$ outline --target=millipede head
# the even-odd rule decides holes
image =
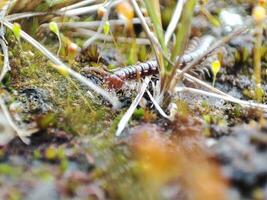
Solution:
[[[116,75],[112,74],[110,75],[105,78],[105,82],[111,90],[112,89],[119,89],[123,86],[124,82],[123,80]]]

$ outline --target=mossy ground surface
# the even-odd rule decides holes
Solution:
[[[179,94],[175,102],[179,112],[174,116],[173,122],[163,119],[154,108],[141,106],[136,110],[123,137],[115,137],[117,125],[136,94],[136,90],[129,87],[116,93],[125,106],[120,110],[113,110],[109,104],[98,95],[88,90],[88,88],[70,77],[55,70],[44,56],[25,41],[18,42],[9,30],[5,35],[8,42],[11,70],[4,79],[2,88],[8,95],[8,105],[22,105],[17,112],[22,123],[30,124],[34,122],[40,130],[30,137],[31,145],[26,145],[18,138],[13,139],[9,144],[0,148],[0,199],[38,199],[44,196],[51,200],[64,199],[177,199],[263,199],[267,196],[266,163],[267,148],[266,129],[266,117],[260,109],[245,109],[239,105],[208,97],[191,94]],[[77,59],[68,57],[66,44],[72,36],[72,31],[63,29],[61,34],[65,42],[60,52],[60,58],[76,71],[97,82],[102,82],[85,73],[85,67],[92,66],[101,69],[112,69],[118,65],[122,66],[151,59],[151,48],[134,43],[124,44],[115,41],[110,44],[99,41]],[[238,98],[247,100],[255,98],[251,44],[246,43],[244,38],[240,37],[241,42],[235,50],[231,45],[225,47],[230,55],[226,55],[225,66],[218,75],[215,86],[220,89]],[[23,29],[56,54],[58,47],[58,38],[48,31],[38,30],[42,18],[35,18],[30,21],[22,20]],[[266,59],[263,55],[262,88],[264,92],[262,103],[266,103]],[[164,27],[169,19],[174,2],[168,0],[162,4],[168,8],[163,13]],[[85,40],[76,36],[72,41],[81,46]],[[213,79],[207,75],[201,78],[210,84]],[[119,27],[113,35],[119,35],[125,30]],[[149,99],[146,95],[144,101],[151,105]],[[264,55],[266,50],[264,42],[262,50]],[[93,17],[79,19],[90,21]],[[212,13],[217,17],[218,13],[214,9]],[[133,80],[137,86],[141,80]],[[241,6],[232,2],[230,6]],[[108,90],[106,85],[100,86]],[[187,85],[193,84],[185,81]],[[196,26],[196,30],[202,29]]]

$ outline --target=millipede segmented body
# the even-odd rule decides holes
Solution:
[[[142,77],[158,74],[158,65],[156,60],[152,60],[142,63],[140,63],[133,65],[121,68],[116,70],[111,74],[105,77],[105,81],[108,85],[111,88],[115,88],[117,89],[122,87],[124,83],[125,80],[132,80],[137,78]],[[186,51],[186,53],[182,56],[181,61],[181,65],[183,66],[191,62],[198,57],[204,53],[211,45],[214,41],[216,39],[212,36],[208,35],[203,37],[198,41],[193,43],[192,45],[195,46],[194,50],[189,51],[191,52]],[[179,58],[178,56],[177,61]]]

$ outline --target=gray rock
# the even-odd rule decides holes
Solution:
[[[42,182],[42,183],[38,185],[27,195],[25,199],[28,200],[59,200],[59,195],[57,191],[56,186],[53,182]]]

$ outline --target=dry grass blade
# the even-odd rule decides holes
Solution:
[[[136,44],[143,45],[149,45],[150,43],[150,41],[148,39],[144,38],[138,38],[132,39],[134,38],[118,37],[114,38],[114,37],[108,35],[100,34],[99,34],[95,31],[90,30],[86,29],[83,29],[79,28],[72,34],[75,36],[89,37],[93,37],[97,35],[97,40],[108,42],[112,42],[116,41],[122,43],[131,43],[136,42]]]
[[[11,127],[15,130],[17,134],[20,138],[25,144],[30,144],[30,140],[27,137],[31,136],[34,133],[38,131],[38,129],[26,130],[24,130],[17,126],[15,122],[13,120],[3,98],[1,96],[0,98],[0,106],[7,120]]]
[[[173,84],[174,79],[175,81],[176,72],[177,68],[178,70],[182,61],[181,59],[184,52],[191,33],[191,24],[193,17],[194,9],[196,4],[196,0],[189,0],[185,2],[185,3],[180,22],[178,24],[176,32],[176,41],[172,50],[171,57],[171,61],[175,62],[175,66],[169,65],[166,66],[166,73],[162,82],[162,87],[161,85],[163,96],[169,96],[168,91],[172,88]],[[176,60],[177,56],[179,56],[179,60]]]
[[[144,0],[145,5],[150,17],[153,24],[154,29],[160,44],[165,54],[166,53],[167,55],[168,50],[165,44],[164,33],[162,26],[161,18],[160,5],[159,0]]]
[[[4,61],[2,69],[0,76],[0,82],[2,82],[2,80],[7,72],[10,70],[9,60],[8,49],[8,45],[7,47],[4,35],[5,30],[4,29],[3,20],[5,17],[8,11],[8,10],[13,2],[11,0],[4,8],[1,13],[0,20],[1,24],[0,31],[0,44],[4,57]]]
[[[73,4],[69,6],[67,6],[63,8],[62,7],[59,11],[65,12],[65,11],[78,8],[84,6],[88,5],[89,4],[95,3],[97,0],[83,0],[83,1]]]
[[[145,18],[142,13],[142,12],[139,7],[136,1],[137,0],[131,0],[131,2],[135,11],[141,22],[141,24],[148,38],[153,49],[154,50],[157,61],[160,67],[159,66],[159,71],[161,71],[165,68],[163,68],[164,63],[163,62],[162,55],[160,54],[164,54],[166,58],[167,56],[164,52],[157,38],[156,38],[146,22]]]
[[[110,5],[113,6],[122,1],[123,0],[111,0],[103,3],[95,4],[88,6],[80,7],[72,9],[69,9],[65,11],[59,10],[55,12],[57,14],[72,17],[72,16],[76,16],[83,15],[96,12],[99,8],[106,7]]]
[[[77,21],[73,22],[67,22],[57,23],[59,27],[77,28],[94,29],[98,27],[102,24],[102,21],[92,21],[86,22],[80,21]],[[121,19],[111,19],[108,21],[110,25],[111,26],[125,25],[125,20]],[[132,21],[133,24],[139,24],[141,23],[139,18],[133,18]],[[46,23],[47,24],[42,24],[41,27],[46,28],[48,28],[48,24]],[[149,23],[149,21],[146,17],[146,22]],[[8,18],[9,20],[9,16],[7,16]]]
[[[165,44],[167,45],[169,41],[171,38],[171,37],[175,30],[180,19],[180,15],[181,17],[184,1],[185,0],[178,0],[176,7],[170,22],[167,28],[165,35]]]
[[[104,6],[104,3],[102,3],[94,5],[78,8],[65,11],[57,11],[56,14],[63,15],[70,17],[75,16],[87,14],[95,12],[100,8]]]
[[[0,81],[1,83],[3,79],[7,72],[11,70],[9,62],[8,48],[4,40],[0,38],[0,46],[1,46],[4,57],[4,62],[0,76]]]
[[[208,89],[213,92],[221,95],[231,97],[231,96],[225,93],[209,84],[189,74],[185,73],[184,76],[187,80],[191,81],[198,84],[203,87]],[[181,70],[177,70],[179,74],[180,72],[181,74]]]
[[[154,105],[156,109],[157,109],[161,116],[167,119],[171,119],[170,118],[163,110],[157,102],[149,91],[150,90],[146,90],[147,93],[150,99]]]
[[[263,110],[265,112],[267,112],[267,105],[263,104],[246,101],[238,99],[235,98],[230,96],[230,97],[217,94],[201,90],[193,88],[185,87],[176,87],[175,90],[177,92],[189,92],[200,95],[204,95],[206,96],[218,98],[223,100],[238,104],[244,107],[255,108]]]
[[[123,131],[127,125],[136,108],[140,102],[143,96],[146,91],[148,85],[150,81],[150,78],[148,77],[147,76],[141,86],[141,88],[138,94],[127,111],[122,118],[119,123],[118,126],[116,133],[116,136],[120,136]]]
[[[131,0],[131,2],[133,6],[135,11],[141,22],[141,24],[149,40],[155,54],[158,65],[160,77],[163,77],[165,73],[165,64],[173,65],[172,61],[170,59],[168,54],[168,50],[165,44],[163,45],[160,41],[164,42],[164,38],[160,39],[159,37],[156,37],[150,29],[147,23],[145,18],[142,13],[142,12],[137,3],[136,0]],[[159,28],[159,24],[156,24],[157,27],[159,32],[156,34],[160,34],[159,35],[163,34],[162,28]],[[153,16],[151,20],[154,24],[153,25],[154,28],[156,23],[160,20],[158,19],[153,19]],[[156,18],[156,16],[154,12],[152,10],[150,14],[155,16]],[[147,7],[148,11],[150,9],[152,9]],[[161,27],[161,20],[160,22],[159,21]],[[165,62],[166,60],[166,64]]]
[[[14,21],[26,18],[36,17],[38,16],[42,16],[48,14],[45,12],[27,12],[23,13],[18,13],[9,15],[4,18],[8,21]]]

